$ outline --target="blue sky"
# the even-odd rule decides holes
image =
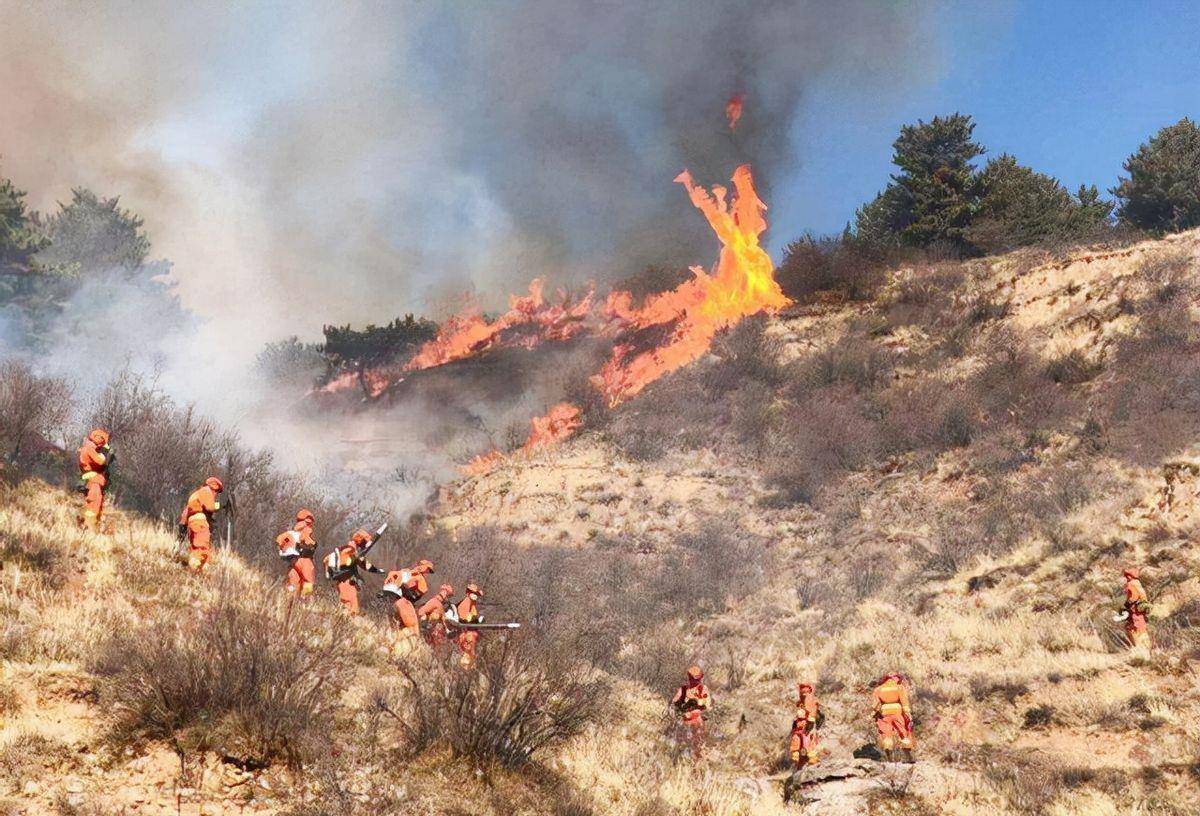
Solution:
[[[1124,159],[1158,129],[1185,116],[1200,118],[1200,3],[1194,2],[1022,2],[994,4],[959,3],[936,15],[930,48],[938,51],[935,68],[927,76],[883,92],[872,86],[841,84],[836,76],[819,79],[795,123],[793,137],[799,162],[794,177],[776,191],[771,242],[775,248],[804,231],[839,231],[857,207],[883,187],[891,170],[891,144],[902,124],[954,111],[972,114],[977,124],[975,134],[993,156],[1006,151],[1036,169],[1055,176],[1073,190],[1081,183],[1096,183],[1103,191],[1115,184]]]

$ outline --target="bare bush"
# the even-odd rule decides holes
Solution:
[[[248,766],[263,766],[278,759],[298,764],[323,746],[342,686],[348,636],[348,621],[275,596],[244,600],[245,587],[224,586],[215,605],[193,615],[182,615],[176,610],[165,610],[137,630],[117,632],[100,651],[93,668],[100,677],[100,698],[113,714],[112,739],[120,744],[147,737],[175,740],[191,748],[216,750]]]
[[[474,669],[465,673],[452,661],[437,662],[418,672],[399,667],[410,688],[401,701],[377,700],[377,705],[387,706],[409,736],[412,750],[421,750],[432,741],[443,742],[456,757],[467,758],[484,766],[496,763],[513,767],[529,761],[536,753],[577,734],[602,714],[607,687],[599,675],[522,635],[482,642]]]
[[[851,300],[866,300],[878,289],[884,278],[884,264],[864,251],[857,244],[849,243],[838,238],[819,238],[808,235],[786,246],[783,259],[776,272],[776,278],[787,297],[802,302],[810,301],[823,292]]]
[[[1068,385],[1078,385],[1093,379],[1102,371],[1102,365],[1092,360],[1080,349],[1073,349],[1051,359],[1046,368],[1046,374],[1053,382]]]
[[[771,386],[779,384],[784,379],[784,371],[778,361],[781,344],[777,338],[767,333],[768,319],[764,314],[745,319],[715,340],[711,349],[718,361],[703,372],[703,381],[711,393],[718,396],[734,390],[749,382],[756,382]]]
[[[28,465],[40,455],[52,449],[51,438],[61,433],[68,416],[70,405],[70,393],[66,383],[61,379],[37,376],[26,363],[16,360],[0,361],[0,452],[8,462],[21,466]]]
[[[877,412],[872,402],[848,384],[818,389],[787,411],[786,419],[765,446],[762,461],[767,483],[788,501],[813,502],[823,487],[848,472],[863,467],[879,454],[879,440]]]
[[[807,383],[818,386],[842,385],[847,384],[861,390],[870,390],[882,382],[893,369],[889,354],[877,344],[868,338],[858,334],[848,334],[833,345],[798,364],[798,377]]]

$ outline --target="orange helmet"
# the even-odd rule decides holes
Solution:
[[[220,493],[223,489],[223,483],[217,476],[210,476],[205,480],[204,484],[214,491]]]
[[[802,682],[798,684],[798,692],[801,694],[814,691],[814,686],[809,683]]]
[[[430,561],[426,559],[421,559],[413,569],[412,572],[418,574],[432,574],[434,571],[434,564]]]
[[[439,589],[438,594],[446,598],[450,597],[454,591],[452,586],[448,584],[443,584]]]
[[[1123,572],[1124,577],[1131,579],[1138,579],[1140,574],[1138,569],[1134,567],[1127,567]]]
[[[477,584],[472,582],[467,584],[465,590],[468,595],[473,594],[477,595],[479,597],[483,597],[483,593],[481,589]]]
[[[94,429],[88,434],[87,439],[95,444],[96,446],[101,447],[107,444],[110,438],[108,432],[102,429]]]
[[[703,679],[703,673],[700,667],[696,665],[692,665],[687,671],[687,677],[694,682],[698,682]]]
[[[356,545],[361,545],[370,541],[372,536],[369,531],[360,528],[353,533],[351,537],[351,542]]]
[[[305,509],[301,509],[296,514],[296,522],[307,522],[311,523],[315,521],[312,511]]]

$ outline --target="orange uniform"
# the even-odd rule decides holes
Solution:
[[[886,755],[890,755],[897,743],[904,750],[909,751],[913,748],[910,700],[908,690],[901,675],[893,673],[886,676],[877,686],[872,693],[874,713],[879,745]]]
[[[442,649],[448,641],[445,619],[446,602],[454,592],[451,585],[446,584],[441,586],[433,598],[423,604],[417,611],[418,620],[427,622],[425,637],[428,644],[436,649]]]
[[[479,612],[477,602],[483,594],[480,588],[474,583],[469,583],[466,588],[466,596],[456,605],[457,621],[463,623],[482,623],[482,617]],[[457,644],[462,653],[459,664],[465,669],[472,667],[474,663],[479,635],[478,631],[472,630],[461,630],[457,637]]]
[[[81,523],[84,528],[94,532],[98,530],[104,508],[105,490],[107,483],[107,469],[112,457],[108,433],[100,429],[95,429],[89,433],[78,453],[78,462],[82,487],[85,496],[83,513]]]
[[[819,707],[812,685],[805,683],[798,684],[797,715],[793,721],[789,749],[790,756],[796,769],[819,762],[817,726]]]
[[[1143,645],[1149,646],[1148,617],[1148,596],[1140,581],[1139,572],[1136,568],[1129,568],[1124,571],[1125,582],[1123,588],[1125,596],[1125,609],[1127,616],[1125,625],[1127,637],[1131,646],[1136,647]]]
[[[312,534],[315,520],[311,511],[303,509],[296,514],[296,521],[292,529],[284,532],[277,536],[276,541],[281,557],[289,562],[289,568],[285,580],[286,589],[290,593],[298,593],[301,598],[310,597],[314,589],[315,575],[315,567],[313,559],[317,546]]]
[[[693,666],[688,669],[686,682],[677,688],[671,702],[681,716],[682,725],[686,730],[686,737],[690,745],[693,757],[697,759],[702,756],[702,746],[706,733],[704,714],[711,706],[711,699],[708,688],[703,684],[703,672],[698,666]]]
[[[328,557],[326,561],[326,574],[335,584],[339,599],[344,609],[352,616],[359,614],[359,591],[362,581],[359,570],[383,574],[385,571],[373,565],[364,557],[363,552],[373,540],[373,536],[365,530],[360,529],[356,531],[348,542]]]
[[[195,572],[200,572],[208,562],[211,552],[211,518],[222,506],[218,498],[223,489],[223,483],[216,477],[209,477],[201,487],[191,493],[180,516],[180,526],[186,526],[189,545],[188,567]]]

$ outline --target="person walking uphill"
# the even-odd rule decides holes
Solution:
[[[452,623],[463,623],[468,624],[483,623],[483,617],[478,610],[478,601],[484,596],[481,589],[476,583],[468,583],[466,587],[466,596],[454,607],[455,613],[452,619]],[[477,630],[461,629],[457,636],[457,645],[461,651],[460,666],[465,669],[469,669],[474,665],[479,634]]]
[[[703,682],[703,673],[699,666],[693,666],[688,669],[685,682],[677,688],[671,701],[672,705],[681,717],[681,724],[685,731],[685,737],[690,746],[693,759],[699,759],[702,755],[702,747],[706,734],[704,715],[711,705],[711,699],[708,688]]]
[[[289,563],[289,567],[285,580],[286,589],[289,594],[306,599],[314,592],[315,568],[313,559],[317,546],[313,536],[315,521],[313,513],[307,509],[302,509],[297,512],[294,526],[280,534],[276,539],[280,557]]]
[[[327,556],[325,560],[325,577],[334,582],[340,602],[348,614],[355,616],[359,614],[359,592],[363,582],[360,571],[383,574],[384,570],[370,563],[366,558],[366,554],[378,540],[386,526],[386,524],[373,534],[363,529],[356,530],[347,543]]]
[[[228,502],[223,503],[219,498],[224,489],[223,483],[217,476],[209,476],[203,485],[191,493],[181,513],[179,523],[181,529],[186,531],[189,546],[188,561],[188,568],[197,573],[202,571],[210,558],[212,545],[211,532],[212,517],[219,511],[228,508]]]
[[[792,723],[789,754],[796,770],[819,762],[818,733],[819,722],[822,717],[812,684],[800,683],[798,687],[798,698],[796,702],[797,714]]]
[[[439,652],[444,649],[448,641],[446,622],[446,609],[449,598],[453,595],[453,587],[449,584],[443,584],[432,598],[417,609],[418,620],[426,622],[425,640],[434,650]]]
[[[413,568],[402,570],[394,570],[387,575],[384,585],[379,595],[393,599],[391,621],[396,635],[392,651],[394,656],[401,657],[412,652],[420,638],[420,622],[415,604],[425,595],[428,589],[427,575],[434,571],[434,563],[423,559]]]
[[[1131,567],[1124,570],[1123,575],[1125,581],[1123,587],[1125,598],[1122,615],[1118,618],[1124,620],[1127,639],[1131,648],[1150,647],[1150,638],[1148,628],[1148,618],[1150,610],[1148,596],[1140,580],[1139,570]]]
[[[901,747],[904,762],[913,762],[912,750],[913,746],[910,696],[902,676],[898,673],[890,673],[883,678],[872,692],[874,714],[880,749],[884,756],[884,760],[890,762],[895,761],[894,751],[897,744]]]
[[[84,495],[84,508],[81,519],[81,525],[84,529],[98,533],[104,508],[105,492],[108,482],[108,470],[115,458],[111,450],[109,433],[102,429],[94,429],[88,435],[78,453],[78,464],[80,472],[81,490]]]

